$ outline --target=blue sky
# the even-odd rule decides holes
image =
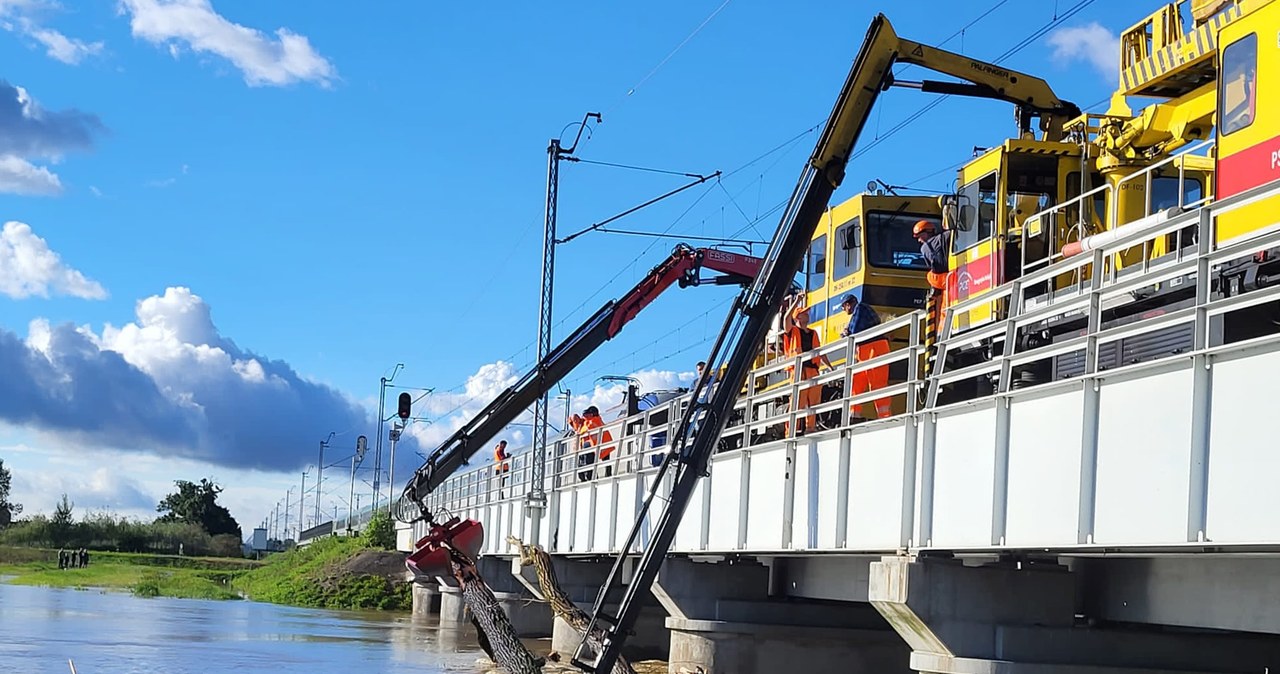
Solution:
[[[0,457],[15,474],[15,498],[46,513],[63,490],[84,507],[144,515],[175,480],[212,476],[226,484],[224,499],[247,530],[257,523],[315,457],[318,441],[336,431],[333,454],[348,454],[357,434],[372,435],[379,377],[404,362],[396,383],[437,389],[420,409],[435,423],[412,425],[415,442],[427,447],[533,362],[547,142],[589,110],[605,116],[578,148],[583,159],[725,176],[616,223],[626,229],[767,240],[814,140],[872,17],[868,3],[654,2],[634,7],[582,1],[498,6],[187,0],[0,0],[0,221],[9,222],[0,241],[0,365],[21,373],[0,386]],[[1003,63],[1048,79],[1060,95],[1084,107],[1106,99],[1114,80],[1115,34],[1142,16],[1111,16],[1103,2],[919,2],[884,8],[901,36],[991,60],[1072,9],[1078,10]],[[732,290],[700,287],[664,298],[567,380],[577,403],[613,400],[617,390],[596,377],[640,373],[649,387],[686,383],[723,317]],[[1008,104],[950,99],[851,163],[841,199],[874,179],[944,190],[973,147],[997,143],[1013,129]],[[555,308],[558,338],[657,264],[677,240],[592,233],[558,248]],[[575,231],[684,183],[684,177],[567,163],[562,168],[560,230]],[[929,95],[896,89],[885,94],[865,133],[862,147],[931,100]],[[397,471],[417,463],[404,451]]]

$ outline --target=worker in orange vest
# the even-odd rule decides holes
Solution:
[[[927,279],[937,300],[934,326],[940,326],[942,316],[949,301],[948,285],[950,271],[948,253],[953,233],[948,229],[938,230],[933,223],[927,220],[919,220],[913,227],[913,236],[921,245],[921,253],[928,268]]]
[[[596,406],[591,406],[582,412],[581,421],[575,425],[580,437],[580,448],[599,447],[598,454],[599,461],[606,461],[612,454],[616,446],[612,444],[613,439],[611,433],[607,430],[599,431],[605,424]],[[593,463],[597,457],[587,453],[579,456],[580,465]],[[579,475],[580,480],[590,480],[594,471],[581,471]],[[606,467],[605,476],[612,475],[611,467]]]
[[[801,293],[794,297],[784,317],[783,347],[786,356],[795,357],[821,347],[817,333],[808,327],[809,315],[806,306],[805,294]],[[787,370],[793,381],[805,381],[819,374],[822,365],[829,370],[833,367],[825,355],[816,355],[801,363],[801,371],[799,379],[795,379],[794,367],[788,367]],[[812,386],[799,388],[796,410],[809,409],[814,405],[821,403],[822,386]],[[811,412],[797,425],[796,436],[802,436],[808,429],[816,428],[816,416]]]
[[[510,469],[510,456],[507,452],[507,441],[501,440],[496,446],[494,450],[495,474],[498,480],[499,498],[505,498],[504,492],[507,476]]]
[[[507,440],[501,440],[494,449],[495,474],[503,474],[509,472],[510,466],[509,460],[510,456],[507,452]]]
[[[855,295],[850,294],[843,299],[841,307],[849,317],[848,323],[841,333],[842,337],[856,336],[859,332],[876,327],[882,320],[872,307],[859,301]],[[884,365],[868,370],[860,371],[854,374],[852,396],[886,387],[888,383],[888,366]],[[889,340],[883,336],[863,342],[856,341],[856,357],[858,362],[863,362],[888,353],[890,349]],[[891,401],[888,397],[874,400],[874,405],[877,418],[886,418],[892,414]],[[850,412],[858,418],[862,418],[863,405],[854,405]]]

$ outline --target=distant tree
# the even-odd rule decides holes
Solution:
[[[49,523],[49,533],[54,545],[62,546],[68,544],[72,535],[75,524],[73,518],[74,503],[70,501],[66,493],[62,493],[60,501],[55,506],[54,513]]]
[[[74,503],[70,501],[67,494],[63,493],[59,502],[55,507],[55,511],[51,520],[53,524],[61,526],[68,527],[73,524],[73,515]]]
[[[218,494],[222,491],[221,487],[206,479],[201,479],[199,484],[183,480],[175,481],[177,491],[166,496],[157,506],[157,511],[163,513],[157,520],[163,522],[184,522],[197,525],[210,535],[233,534],[238,540],[241,536],[241,528],[226,508],[216,502]]]
[[[11,474],[9,470],[4,467],[3,459],[0,459],[0,529],[8,527],[12,522],[14,517],[22,512],[23,506],[10,501],[11,479]]]
[[[365,543],[371,547],[389,550],[396,548],[396,536],[394,524],[386,511],[377,511],[372,516],[363,533]]]

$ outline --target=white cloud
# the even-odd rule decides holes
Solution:
[[[100,284],[87,278],[79,271],[65,265],[58,254],[49,248],[46,241],[35,234],[27,224],[9,220],[0,231],[0,293],[16,299],[21,299],[34,296],[48,297],[52,294],[67,295],[87,299],[105,299],[108,293]]]
[[[0,155],[0,192],[31,196],[46,196],[60,194],[64,189],[58,176],[44,167],[37,166],[19,157],[11,155]]]
[[[44,26],[40,20],[41,16],[60,9],[60,5],[52,0],[0,0],[0,26],[11,32],[17,32],[34,40],[45,48],[48,56],[69,65],[77,65],[87,57],[101,55],[105,45],[102,41],[88,42],[67,36],[59,31]]]
[[[280,86],[302,81],[315,82],[325,86],[336,78],[336,71],[331,63],[312,48],[307,38],[284,28],[278,28],[273,38],[256,29],[233,23],[217,13],[208,0],[120,0],[121,10],[131,14],[131,29],[134,37],[159,45],[165,45],[176,58],[184,45],[196,52],[213,54],[225,58],[242,71],[246,82],[251,86]]]
[[[62,193],[62,184],[58,177],[47,168],[33,164],[29,159],[42,158],[56,161],[69,151],[88,150],[92,148],[95,135],[103,131],[102,124],[96,116],[73,109],[58,111],[46,110],[22,87],[0,80],[0,192],[28,195],[50,195]]]
[[[1101,73],[1113,78],[1118,77],[1119,47],[1119,37],[1095,21],[1086,25],[1058,29],[1049,35],[1048,42],[1053,49],[1052,58],[1062,65],[1068,65],[1077,60],[1084,61]]]
[[[100,41],[87,43],[78,39],[70,38],[56,30],[31,26],[27,32],[28,35],[45,46],[47,55],[57,60],[70,65],[76,65],[89,56],[96,56],[103,51],[104,43]]]
[[[26,341],[0,328],[0,422],[47,433],[72,447],[132,450],[167,457],[184,457],[220,466],[270,470],[293,470],[311,459],[316,439],[329,431],[359,434],[370,428],[369,413],[337,391],[299,376],[288,364],[249,352],[221,335],[213,323],[209,306],[187,288],[168,288],[164,294],[139,301],[135,321],[119,327],[107,325],[98,334],[88,327],[32,321]]]

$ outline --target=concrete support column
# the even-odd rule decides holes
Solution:
[[[552,630],[552,618],[550,610],[546,603],[531,595],[519,581],[512,575],[509,561],[501,558],[485,557],[477,560],[477,568],[516,630],[523,637],[550,637]],[[441,585],[440,590],[440,626],[453,627],[470,623],[460,589],[449,585]]]
[[[412,609],[412,614],[416,616],[435,615],[440,613],[441,594],[439,585],[433,580],[422,579],[413,581],[411,585]]]
[[[611,567],[610,561],[577,561],[554,556],[553,566],[560,588],[572,602],[589,615],[601,586],[607,578]],[[666,660],[669,650],[669,636],[663,623],[667,615],[654,601],[652,606],[643,607],[632,635],[628,638],[623,654],[631,660],[656,659]],[[580,634],[572,627],[557,616],[552,633],[552,650],[568,657],[575,652],[580,642]],[[526,567],[525,576],[533,577],[536,584],[536,576],[531,567]]]
[[[1280,642],[1275,637],[1190,630],[1171,630],[1158,625],[1129,624],[1119,627],[1076,620],[1079,575],[1058,564],[1003,563],[969,567],[957,560],[892,557],[871,564],[869,599],[911,649],[910,667],[917,672],[938,674],[1144,674],[1165,671],[1192,672],[1257,672],[1280,665]]]
[[[670,672],[694,674],[762,674],[787,671],[868,673],[906,672],[910,652],[867,603],[770,598],[770,569],[762,564],[750,562],[698,563],[675,557],[664,564],[652,592],[670,615],[664,623],[670,631]]]
[[[668,671],[674,674],[756,674],[796,672],[837,672],[855,674],[907,671],[907,651],[895,634],[887,630],[865,630],[669,618],[666,625],[672,631]]]

